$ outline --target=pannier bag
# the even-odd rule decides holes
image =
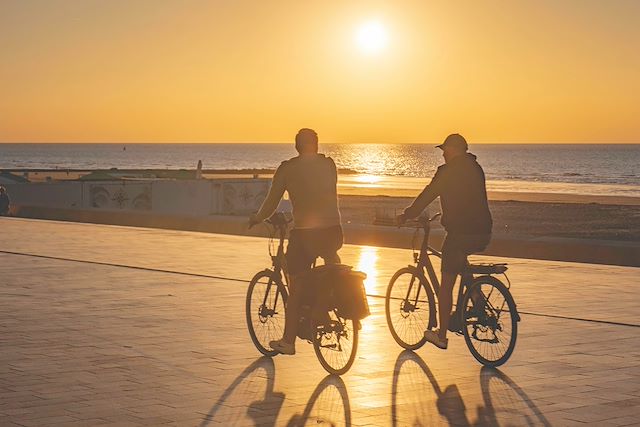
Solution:
[[[325,306],[327,310],[336,309],[339,316],[347,319],[362,320],[370,314],[364,283],[367,276],[362,272],[353,270],[351,266],[340,264],[330,264],[313,268],[307,276],[308,280],[307,286],[313,299],[314,304],[321,304]]]

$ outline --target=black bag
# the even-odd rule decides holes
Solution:
[[[351,266],[340,264],[330,264],[313,268],[305,278],[307,282],[305,286],[309,291],[308,295],[313,301],[313,305],[324,307],[327,311],[336,309],[339,316],[347,319],[362,320],[370,314],[364,283],[366,277],[365,273],[353,270]]]

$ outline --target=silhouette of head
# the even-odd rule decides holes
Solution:
[[[317,133],[313,130],[308,128],[301,128],[298,132],[295,138],[295,146],[297,151],[301,154],[314,153],[318,153],[318,137]]]
[[[452,159],[467,152],[468,148],[468,144],[464,137],[459,134],[452,134],[447,137],[443,143],[436,147],[443,150],[443,156],[445,159],[445,163]]]
[[[5,193],[6,191],[5,187],[4,186],[0,186],[0,193]]]

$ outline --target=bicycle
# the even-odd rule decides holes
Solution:
[[[251,338],[258,351],[271,358],[279,353],[269,347],[269,341],[282,338],[283,333],[287,300],[289,295],[284,244],[290,221],[281,213],[277,213],[265,222],[274,227],[269,242],[269,252],[272,262],[272,267],[258,272],[252,279],[247,290],[246,303],[246,321]],[[358,344],[358,329],[354,320],[341,317],[336,308],[328,309],[323,320],[315,320],[312,315],[313,296],[309,295],[305,302],[298,330],[298,336],[312,343],[318,360],[325,370],[331,374],[341,375],[347,372],[354,362]],[[278,244],[275,252],[273,242],[277,234]],[[325,266],[314,267],[319,270]]]
[[[467,345],[474,358],[484,365],[493,367],[502,365],[509,359],[515,347],[517,335],[517,325],[520,319],[515,302],[509,290],[511,284],[506,274],[508,268],[506,263],[489,264],[472,264],[468,263],[462,273],[454,312],[451,317],[449,330],[464,336]],[[431,218],[421,217],[411,223],[417,228],[413,239],[422,229],[423,237],[419,250],[413,249],[414,264],[399,270],[392,276],[386,292],[385,307],[387,323],[394,340],[404,349],[415,350],[425,345],[424,330],[437,327],[435,299],[440,287],[431,259],[432,255],[441,259],[441,253],[429,246],[430,223],[440,216],[440,212]],[[508,286],[494,276],[499,274],[505,276]]]

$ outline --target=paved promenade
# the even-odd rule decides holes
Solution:
[[[356,364],[341,378],[327,376],[316,359],[311,346],[298,340],[296,356],[259,357],[246,331],[244,316],[245,283],[233,279],[250,279],[253,273],[269,265],[266,239],[259,238],[10,218],[0,218],[0,426],[130,426],[153,425],[207,426],[222,425],[336,425],[368,426],[493,425],[621,426],[640,424],[640,269],[517,259],[509,259],[512,290],[522,315],[516,349],[510,361],[499,370],[482,369],[468,351],[462,337],[452,337],[447,352],[426,346],[414,353],[401,351],[387,330],[382,299],[370,297],[372,315],[364,321]],[[344,262],[368,273],[368,293],[381,296],[393,271],[411,262],[411,251],[347,245],[341,252]]]

